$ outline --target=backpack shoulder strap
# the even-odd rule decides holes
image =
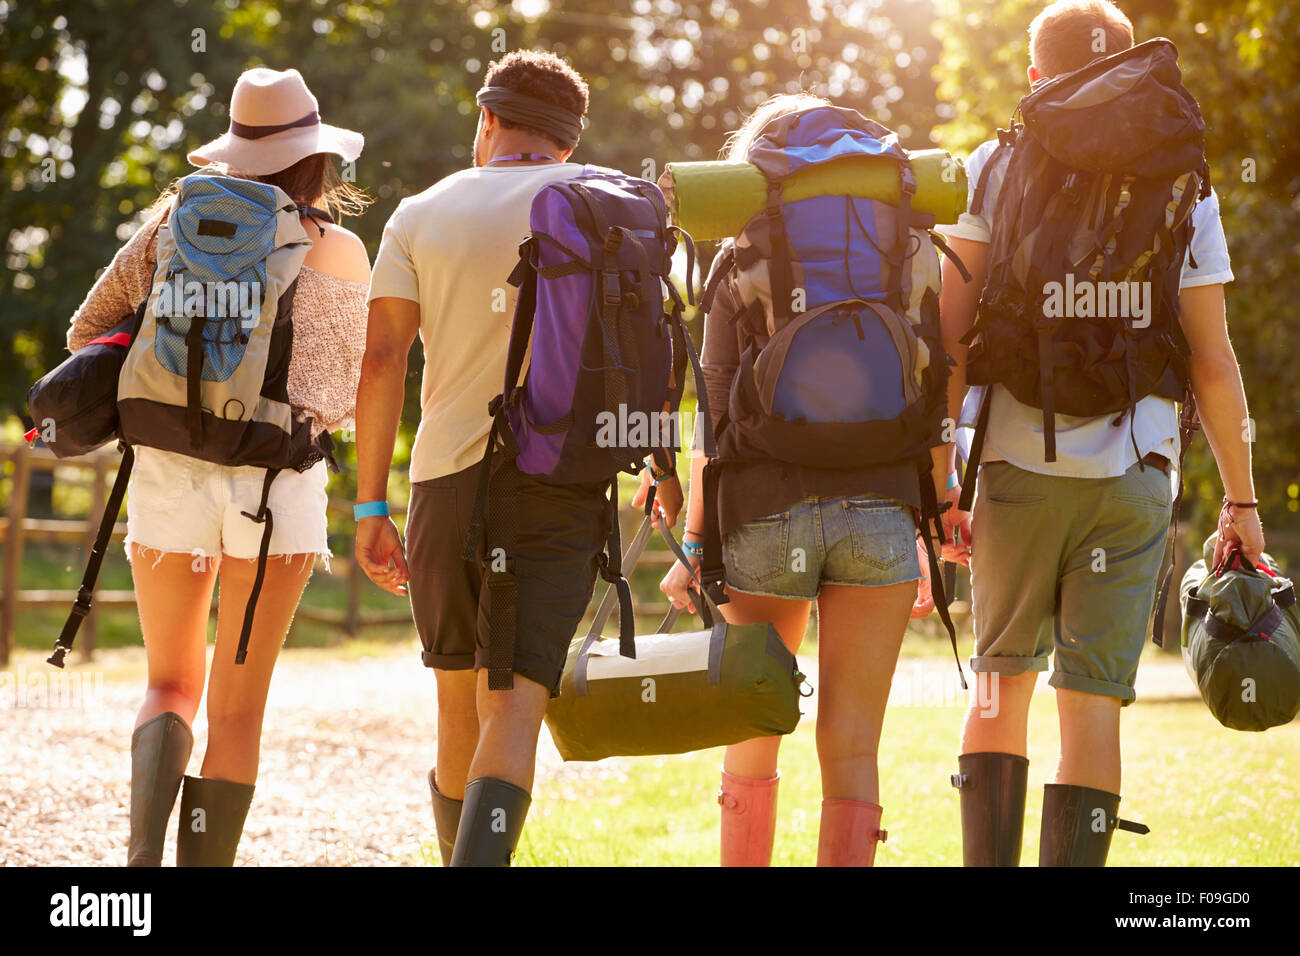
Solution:
[[[77,597],[47,663],[63,669],[65,655],[72,649],[76,635],[84,619],[91,611],[96,583],[117,519],[123,501],[134,462],[134,453],[131,446],[123,443],[121,447],[123,457],[105,507]]]

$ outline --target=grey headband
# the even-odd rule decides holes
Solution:
[[[486,86],[477,91],[476,100],[479,105],[487,108],[505,120],[535,128],[552,136],[569,148],[577,146],[582,130],[582,118],[569,110],[501,86]]]

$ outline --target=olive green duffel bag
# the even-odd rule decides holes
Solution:
[[[1222,725],[1237,730],[1260,731],[1292,721],[1300,711],[1300,616],[1292,582],[1278,574],[1278,566],[1267,553],[1258,569],[1251,568],[1235,550],[1225,561],[1220,574],[1210,573],[1217,533],[1205,543],[1203,559],[1195,563],[1184,576],[1180,589],[1183,607],[1182,653],[1188,671],[1212,713]]]
[[[564,760],[594,761],[607,757],[675,754],[727,745],[756,737],[789,734],[798,725],[800,688],[804,680],[794,657],[769,622],[737,626],[727,624],[702,594],[698,600],[705,629],[686,633],[669,633],[679,614],[672,610],[656,633],[635,638],[636,659],[620,656],[617,638],[603,639],[601,633],[615,602],[612,588],[607,593],[587,635],[572,642],[562,679],[560,694],[549,702],[545,721]],[[648,517],[627,549],[623,567],[629,575],[653,530]],[[665,538],[680,560],[685,560],[672,534],[664,529]]]

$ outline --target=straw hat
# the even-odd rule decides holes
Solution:
[[[318,153],[334,153],[349,161],[355,160],[362,150],[364,139],[361,133],[321,123],[316,99],[297,70],[277,71],[259,67],[244,72],[236,82],[230,106],[230,129],[220,137],[189,153],[188,160],[197,167],[216,162],[227,164],[232,170],[251,175],[266,175],[278,172],[311,155]]]

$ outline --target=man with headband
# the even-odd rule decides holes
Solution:
[[[548,575],[545,600],[526,601],[520,587],[514,689],[487,690],[486,621],[480,623],[479,598],[485,570],[460,556],[476,498],[478,469],[491,423],[487,405],[501,391],[517,291],[505,281],[517,262],[519,242],[528,235],[531,201],[542,186],[577,175],[581,166],[566,162],[579,140],[588,100],[587,83],[553,54],[517,50],[490,65],[477,99],[481,109],[474,145],[474,167],[446,177],[426,191],[402,201],[386,226],[370,289],[369,327],[357,409],[358,512],[357,559],[374,583],[396,594],[409,594],[426,666],[435,670],[438,708],[437,759],[429,780],[443,865],[506,865],[514,851],[530,801],[537,739],[549,696],[590,596],[587,567],[603,542],[604,494],[530,484],[521,489],[515,552],[544,538]],[[421,418],[411,457],[406,551],[386,508],[388,477],[402,405],[408,351],[418,331],[426,360],[421,391]]]

